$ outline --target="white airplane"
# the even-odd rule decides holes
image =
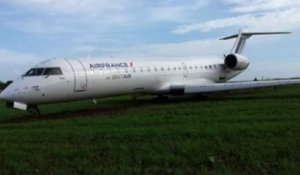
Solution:
[[[237,38],[233,48],[230,53],[223,58],[198,59],[191,61],[185,60],[173,62],[143,62],[117,61],[98,59],[72,59],[74,60],[61,59],[47,60],[35,66],[8,86],[0,95],[0,99],[6,101],[8,107],[24,110],[34,113],[35,115],[39,115],[39,111],[36,105],[62,102],[85,99],[93,99],[103,97],[131,94],[151,94],[160,95],[165,94],[178,95],[195,94],[256,88],[297,84],[300,84],[300,80],[257,81],[242,82],[232,83],[227,81],[238,75],[249,67],[249,62],[247,58],[243,56],[243,52],[247,39],[253,35],[286,34],[290,32],[271,32],[249,33],[241,31],[237,34],[222,38],[222,40]]]

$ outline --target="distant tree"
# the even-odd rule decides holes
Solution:
[[[10,80],[5,83],[5,87],[9,86],[9,85],[14,81]]]
[[[0,83],[0,91],[4,90],[6,87],[10,85],[13,81],[10,80],[8,81],[5,83],[4,84],[1,80]]]
[[[1,81],[0,82],[0,91],[1,91],[5,88],[6,84]]]

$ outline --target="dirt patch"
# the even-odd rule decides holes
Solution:
[[[83,117],[87,116],[88,117],[96,117],[113,114],[125,113],[128,109],[132,108],[132,106],[130,105],[123,105],[125,106],[106,107],[104,108],[102,107],[94,109],[84,109],[73,111],[68,111],[57,113],[51,114],[47,114],[37,117],[29,114],[25,116],[7,120],[2,123],[23,123],[36,121],[51,120],[56,120],[72,118]]]
[[[142,99],[131,101],[121,102],[119,104],[112,106],[103,106],[99,105],[99,107],[91,109],[82,109],[70,111],[66,111],[57,113],[49,114],[45,114],[39,117],[36,117],[29,114],[21,117],[18,117],[1,122],[4,123],[22,123],[38,121],[49,120],[55,120],[84,117],[98,117],[110,115],[115,114],[122,114],[127,112],[127,110],[142,107],[140,106],[151,104],[162,104],[180,103],[184,103],[188,101],[193,102],[203,101],[230,100],[242,100],[249,99],[247,100],[270,99],[278,99],[278,96],[254,96],[256,97],[249,96],[241,97],[240,94],[246,94],[242,92],[237,95],[227,94],[228,93],[221,94],[223,93],[205,95],[181,97],[165,98]],[[282,98],[295,98],[295,96],[289,97],[291,96],[279,97]]]
[[[49,120],[57,120],[73,118],[92,117],[98,117],[110,115],[115,114],[122,114],[127,112],[127,110],[136,108],[140,107],[144,105],[156,103],[156,104],[161,103],[175,103],[179,101],[177,100],[169,100],[168,98],[164,99],[152,98],[154,99],[143,99],[123,102],[119,102],[121,103],[113,106],[101,105],[100,104],[97,108],[89,109],[82,109],[62,112],[49,114],[43,114],[43,111],[41,111],[42,115],[38,117],[32,115],[28,113],[28,115],[18,117],[1,122],[4,123],[12,123],[10,124],[18,123],[22,123],[38,121]]]

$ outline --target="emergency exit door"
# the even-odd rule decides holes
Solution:
[[[188,77],[188,68],[186,64],[187,63],[182,63],[183,76],[186,78]]]

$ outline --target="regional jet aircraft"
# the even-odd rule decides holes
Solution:
[[[7,106],[39,114],[37,105],[62,102],[85,99],[92,99],[102,97],[114,96],[130,94],[147,94],[162,95],[166,94],[175,95],[198,94],[245,89],[257,88],[273,86],[279,86],[296,84],[300,84],[300,80],[259,81],[244,82],[232,83],[227,81],[235,77],[247,69],[249,65],[249,61],[243,54],[243,52],[247,39],[253,35],[288,34],[288,32],[281,32],[251,33],[241,31],[237,34],[222,38],[224,40],[236,38],[236,41],[230,53],[221,58],[216,58],[189,60],[186,59],[181,61],[167,62],[117,61],[98,59],[75,59],[71,60],[65,59],[57,59],[44,61],[30,69],[11,84],[0,94],[0,98],[7,102]]]

